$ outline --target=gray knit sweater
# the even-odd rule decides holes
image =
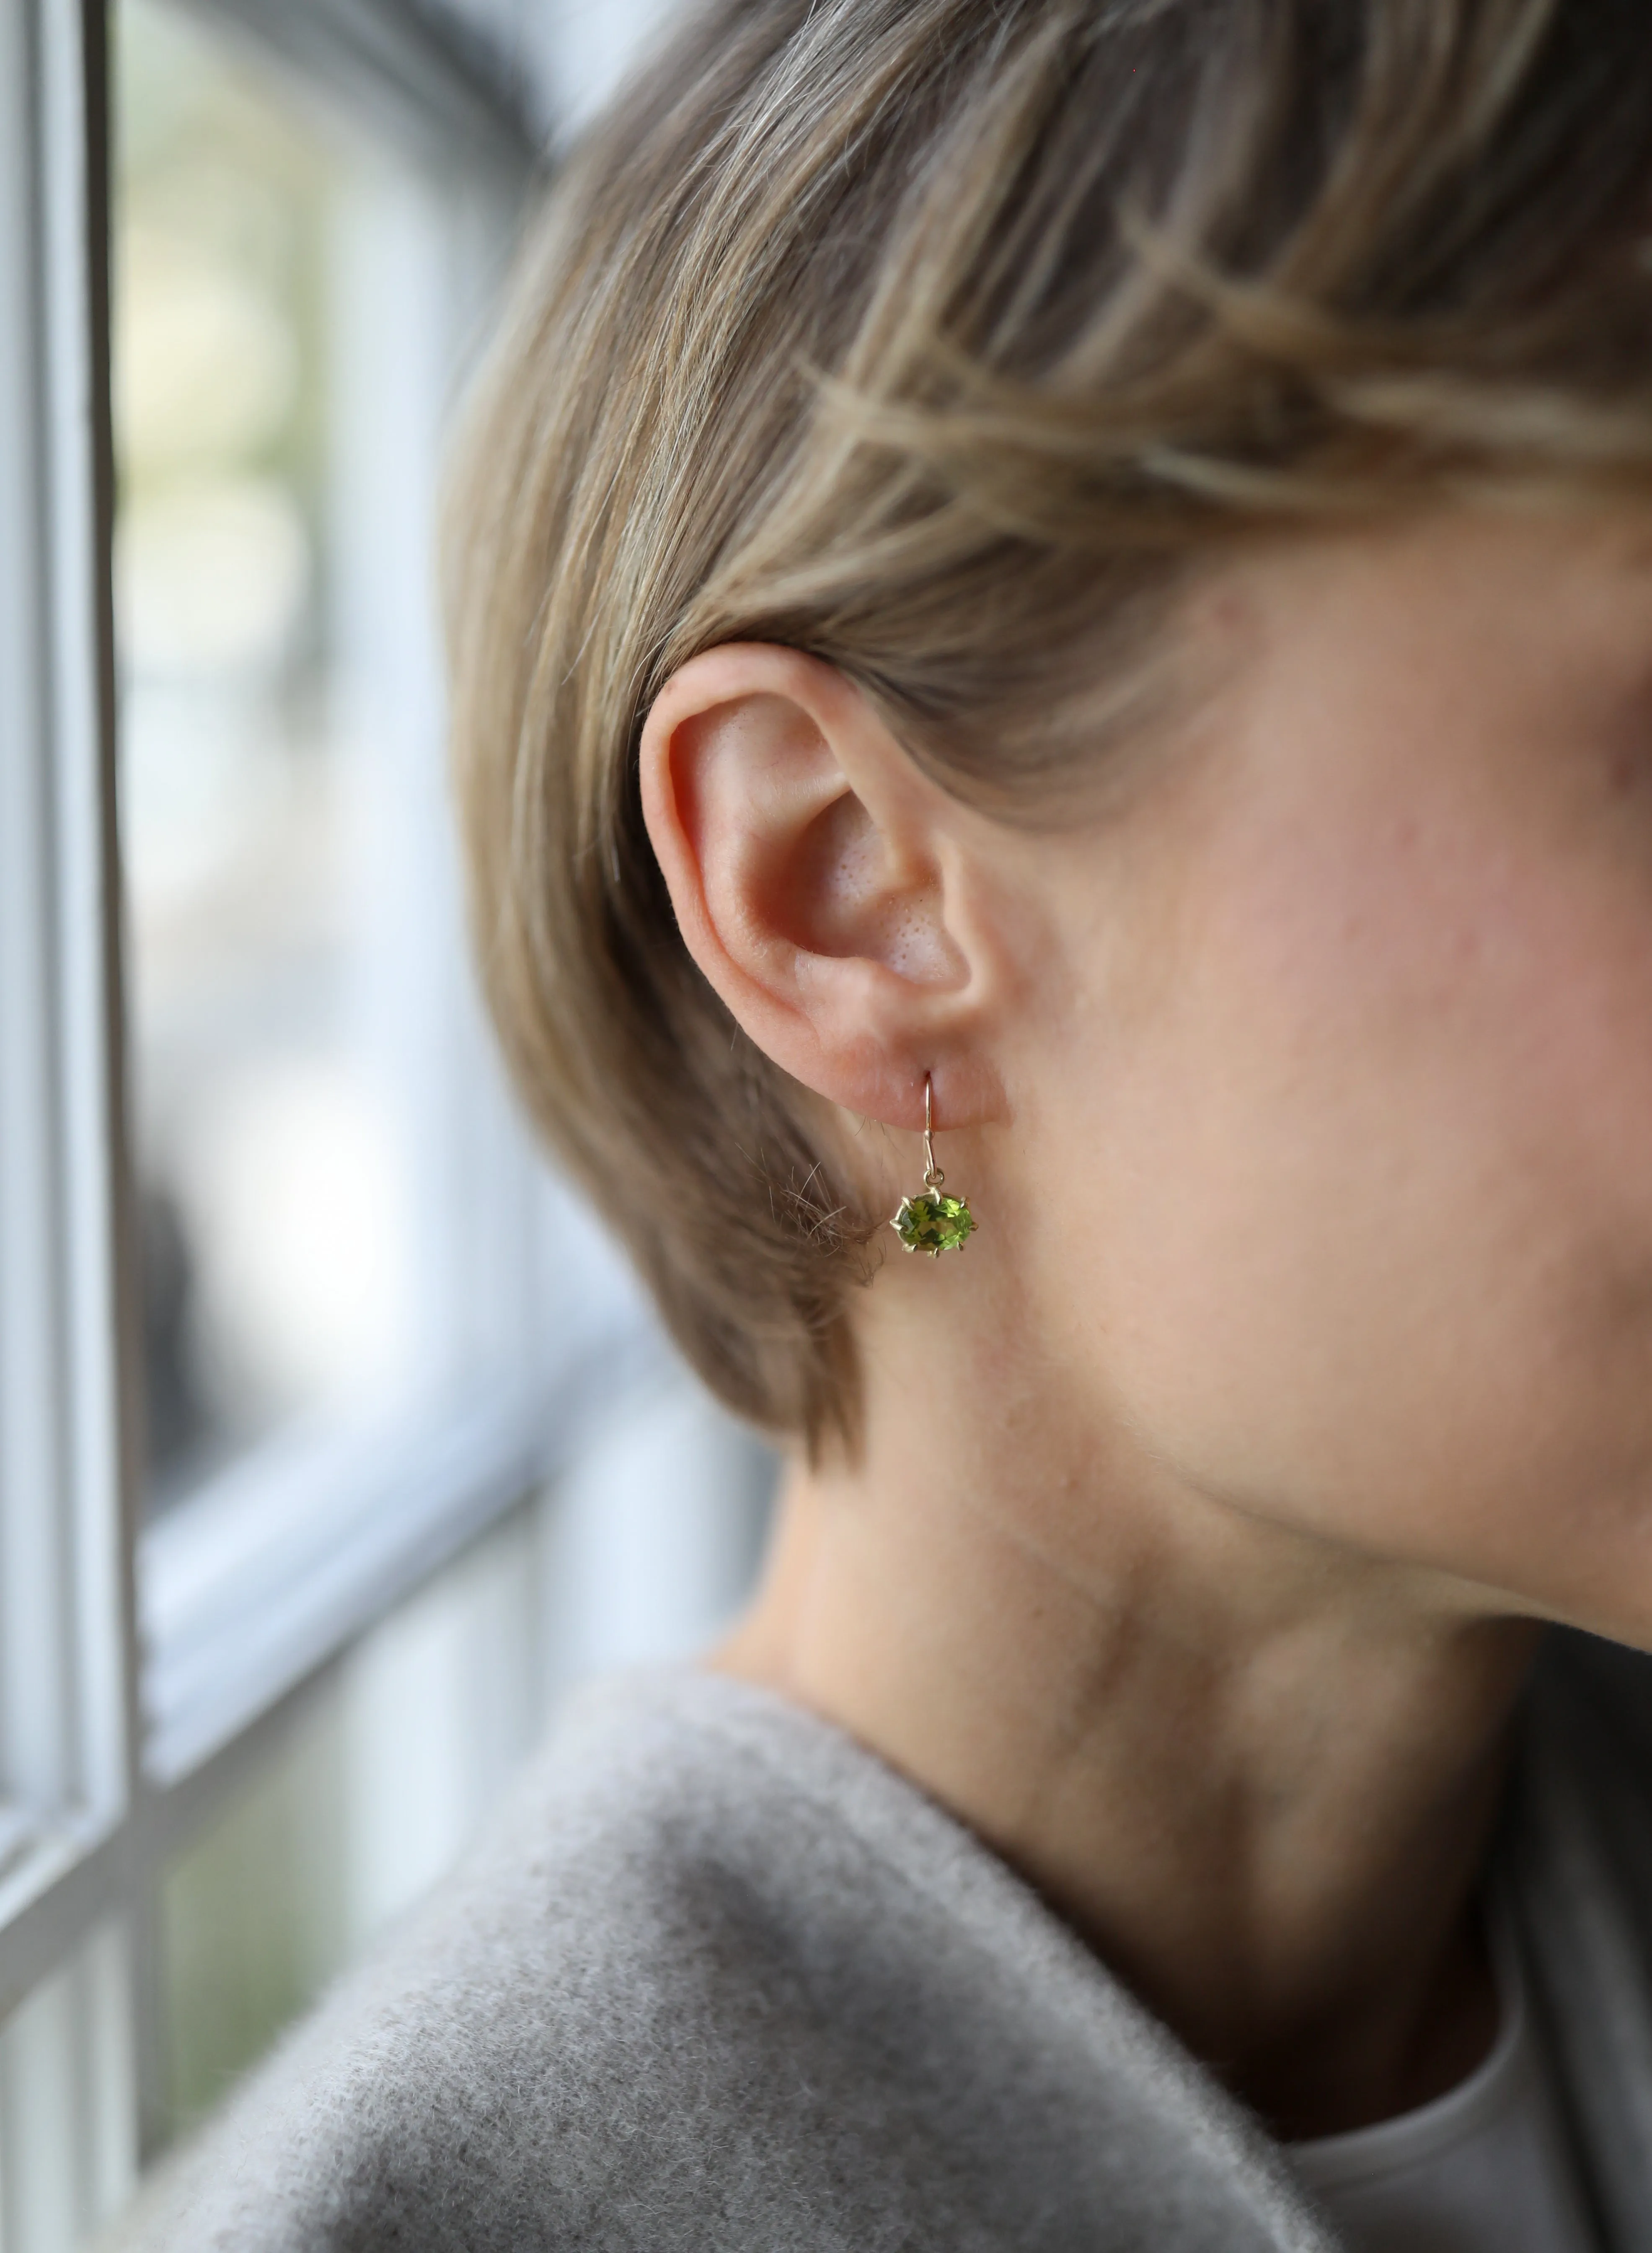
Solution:
[[[360,2253],[403,2247],[429,2253],[1328,2253],[1333,2243],[1266,2137],[1007,1868],[913,1788],[826,1725],[747,1686],[686,1671],[611,1684],[575,1705],[489,1841],[259,2074],[179,2170],[129,2244],[151,2253]],[[1566,2079],[1581,2156],[1611,2253],[1652,2244],[1652,2017],[1646,2009],[1652,1713],[1644,1664],[1568,1637],[1542,1669],[1504,1851],[1522,1908],[1531,1977]]]

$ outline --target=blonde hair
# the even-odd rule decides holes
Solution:
[[[1202,560],[1264,530],[1534,481],[1644,485],[1652,460],[1647,242],[1652,33],[1636,0],[735,0],[696,19],[573,155],[554,187],[470,421],[453,490],[448,556],[457,765],[480,965],[514,1077],[542,1130],[631,1246],[673,1333],[710,1386],[738,1412],[780,1433],[852,1433],[856,1398],[847,1294],[870,1270],[868,1217],[811,1133],[800,1093],[740,1032],[687,957],[640,817],[636,746],[652,697],[694,652],[733,638],[786,643],[832,662],[873,695],[917,760],[949,789],[1021,819],[1141,732],[1168,603]]]

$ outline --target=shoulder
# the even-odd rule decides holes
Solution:
[[[631,1683],[581,1703],[483,1851],[285,2049],[188,2164],[142,2245],[171,2253],[335,2253],[405,2244],[429,2253],[763,2249],[916,2247],[1040,2250],[1158,2241],[1238,2249],[1282,2242],[1258,2226],[1281,2194],[1266,2151],[1198,2072],[1005,1867],[916,1790],[821,1722],[739,1685],[683,1672]],[[1168,2202],[1219,2230],[1163,2236]]]
[[[784,2243],[810,2168],[847,2183],[864,2172],[867,2141],[899,2144],[898,2113],[878,2066],[912,2044],[911,2004],[934,1977],[912,1928],[934,1920],[886,1849],[903,1825],[933,1824],[944,1853],[958,1845],[946,1819],[825,1726],[735,1685],[682,1672],[610,1686],[577,1703],[484,1845],[257,2077],[179,2173],[146,2244],[185,2250],[416,2245],[424,2250],[719,2243],[703,2217],[730,2199],[727,2243]]]

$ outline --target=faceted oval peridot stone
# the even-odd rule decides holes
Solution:
[[[938,1256],[944,1251],[961,1248],[977,1226],[965,1197],[953,1197],[935,1190],[904,1198],[892,1223],[906,1250]]]

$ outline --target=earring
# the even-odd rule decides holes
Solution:
[[[924,1085],[924,1136],[925,1167],[921,1194],[904,1197],[890,1224],[909,1252],[924,1252],[935,1258],[945,1250],[961,1249],[977,1226],[966,1198],[943,1195],[944,1172],[936,1165],[932,1136],[932,1078],[926,1072]]]

